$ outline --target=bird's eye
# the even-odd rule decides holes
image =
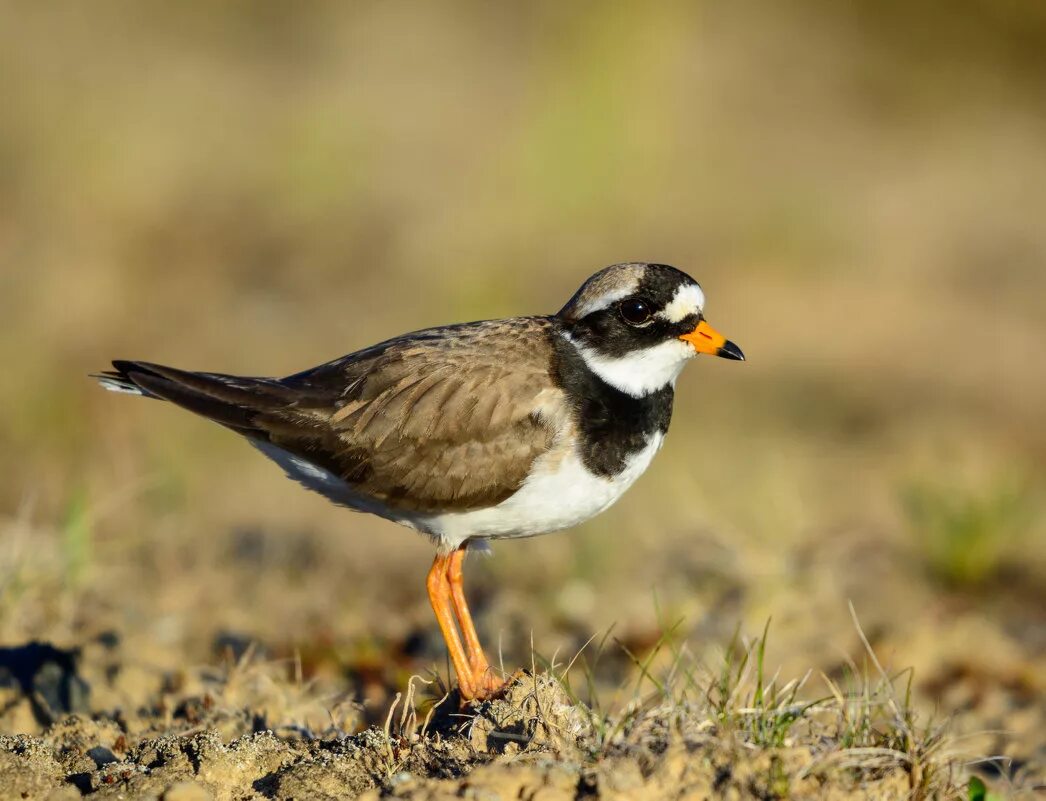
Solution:
[[[652,316],[652,308],[650,302],[641,298],[631,298],[622,301],[619,305],[619,311],[622,318],[626,323],[632,326],[641,326],[649,322]]]

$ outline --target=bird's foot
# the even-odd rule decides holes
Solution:
[[[473,680],[477,693],[477,698],[481,700],[486,700],[496,696],[506,687],[506,681],[496,674],[493,668],[488,666],[473,675]]]
[[[459,680],[459,692],[463,706],[474,703],[486,701],[499,697],[507,687],[506,681],[496,674],[492,667],[485,665],[474,670],[468,678],[466,687]]]

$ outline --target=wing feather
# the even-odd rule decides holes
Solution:
[[[540,414],[554,388],[549,373],[549,333],[554,322],[547,318],[518,318],[426,330],[397,338],[284,379],[255,378],[191,372],[141,362],[115,362],[116,372],[108,376],[215,420],[255,440],[266,442],[335,474],[357,492],[397,509],[426,513],[469,510],[497,503],[515,493],[526,479],[533,461],[550,448],[555,434],[552,423]]]

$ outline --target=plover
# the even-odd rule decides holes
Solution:
[[[577,525],[611,506],[649,466],[669,427],[676,380],[687,361],[700,352],[743,361],[743,352],[704,320],[705,297],[699,284],[681,270],[663,264],[627,263],[609,266],[590,277],[557,314],[441,326],[405,334],[285,378],[249,377],[182,370],[142,361],[114,360],[112,370],[95,376],[106,389],[166,400],[235,431],[282,467],[288,476],[343,507],[378,515],[426,534],[437,548],[426,588],[456,674],[462,699],[478,699],[492,694],[501,684],[485,657],[463,592],[462,566],[467,547],[490,540],[534,536]]]

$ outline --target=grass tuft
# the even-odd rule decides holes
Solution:
[[[866,650],[863,670],[852,663],[849,673],[838,681],[822,674],[826,694],[810,693],[809,674],[786,681],[770,671],[765,658],[770,620],[758,637],[748,640],[735,633],[717,666],[710,669],[691,654],[680,621],[667,628],[647,654],[637,655],[618,643],[633,664],[634,678],[608,700],[594,690],[593,673],[610,640],[609,632],[597,642],[593,640],[564,667],[540,660],[557,677],[565,693],[583,714],[588,728],[578,743],[592,764],[623,755],[643,755],[647,762],[654,762],[678,742],[693,750],[733,754],[732,759],[763,757],[761,780],[770,797],[787,797],[809,780],[821,783],[836,775],[858,785],[901,774],[912,800],[954,796],[961,765],[949,747],[946,724],[932,720],[922,721],[913,706],[911,670],[887,674],[854,618]],[[576,687],[576,673],[582,677],[580,693]]]

